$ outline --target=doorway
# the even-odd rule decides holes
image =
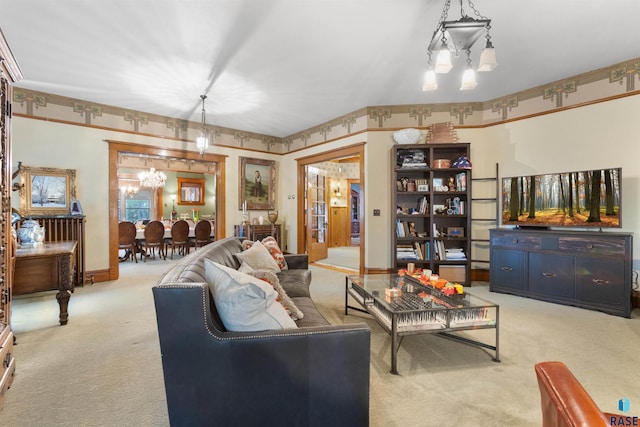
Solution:
[[[220,193],[225,187],[224,181],[226,156],[206,153],[202,155],[196,152],[174,149],[168,149],[144,145],[107,140],[109,144],[109,263],[108,280],[116,280],[119,276],[118,235],[118,204],[121,196],[118,179],[118,153],[133,153],[144,155],[165,157],[168,161],[173,158],[216,163],[215,174],[216,187],[215,192],[215,236],[219,239],[225,237],[225,198]],[[162,200],[158,200],[158,212],[162,204]]]
[[[364,223],[362,215],[363,210],[364,178],[364,142],[320,154],[298,159],[298,231],[298,252],[309,254],[309,262],[343,268],[364,272]],[[355,199],[351,196],[356,189]]]

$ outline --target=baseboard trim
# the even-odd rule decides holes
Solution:
[[[105,269],[101,270],[85,271],[85,284],[90,285],[100,282],[110,281],[110,269]]]

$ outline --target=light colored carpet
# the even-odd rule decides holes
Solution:
[[[345,274],[324,268],[310,267],[313,273],[312,294],[319,308],[331,323],[366,322],[372,328],[371,353],[370,421],[372,426],[539,426],[541,422],[539,396],[533,366],[537,361],[560,360],[567,364],[603,410],[617,412],[617,402],[622,396],[630,399],[633,414],[639,415],[640,387],[637,378],[640,342],[640,317],[637,309],[630,320],[591,311],[489,292],[487,284],[479,283],[469,291],[500,304],[500,355],[503,363],[494,363],[486,351],[430,335],[405,336],[398,354],[398,377],[390,374],[390,337],[366,314],[352,312],[344,315],[344,294]],[[120,280],[78,288],[71,299],[69,325],[59,327],[57,303],[53,293],[15,298],[13,306],[13,325],[19,341],[15,349],[18,372],[0,413],[0,425],[15,426],[166,426],[168,422],[154,309],[151,289],[157,278],[172,262],[123,263]],[[492,338],[491,331],[468,331],[469,336]]]
[[[360,246],[346,246],[344,247],[338,247],[328,248],[328,257],[317,261],[316,264],[324,265],[333,267],[344,268],[357,271],[359,270],[360,262]]]

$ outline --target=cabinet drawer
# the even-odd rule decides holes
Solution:
[[[6,325],[0,336],[0,394],[0,407],[1,405],[5,394],[7,390],[11,385],[13,381],[15,369],[15,362],[13,348],[13,335],[10,329]]]
[[[519,234],[494,234],[491,238],[491,245],[497,247],[524,250],[535,250],[541,248],[541,240],[540,236],[533,235]]]
[[[625,306],[630,304],[629,299],[630,291],[624,281],[624,269],[625,263],[623,258],[604,259],[592,258],[579,258],[576,262],[576,273],[578,296],[580,300],[591,303],[595,305],[602,305]]]
[[[490,280],[491,290],[517,290],[522,291],[525,287],[525,266],[526,252],[509,250],[495,250],[491,252],[490,275]]]
[[[599,238],[589,236],[588,238],[572,237],[560,237],[559,242],[559,249],[565,251],[570,251],[573,253],[577,253],[586,255],[590,254],[597,255],[609,255],[613,256],[620,255],[624,255],[627,251],[626,241],[621,238]]]
[[[529,253],[529,263],[528,290],[533,294],[546,297],[556,297],[566,299],[575,299],[576,294],[575,289],[575,258],[571,256],[553,254],[533,253]]]

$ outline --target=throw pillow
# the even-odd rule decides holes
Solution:
[[[243,273],[205,258],[205,276],[213,296],[215,305],[221,320],[228,331],[260,331],[277,329],[296,328],[296,325],[281,304],[275,302],[278,295],[273,287],[264,281],[253,276]]]
[[[238,269],[239,272],[248,273],[249,273],[255,270],[250,266],[250,265],[243,261]]]
[[[288,268],[284,255],[279,246],[276,239],[272,236],[267,236],[261,242],[269,252],[278,265],[281,270],[287,270]]]
[[[246,263],[254,270],[268,270],[277,273],[281,271],[280,268],[269,252],[262,244],[260,241],[256,241],[250,248],[242,252],[236,254],[236,256],[241,262]]]
[[[247,250],[253,245],[254,241],[245,239],[246,240],[243,240],[241,244],[242,246],[242,251]]]
[[[287,294],[285,290],[280,283],[276,274],[270,271],[262,270],[248,272],[248,274],[263,280],[273,286],[273,288],[278,292],[278,297],[276,301],[280,302],[292,319],[297,320],[301,319],[305,316],[298,308],[293,301]]]

